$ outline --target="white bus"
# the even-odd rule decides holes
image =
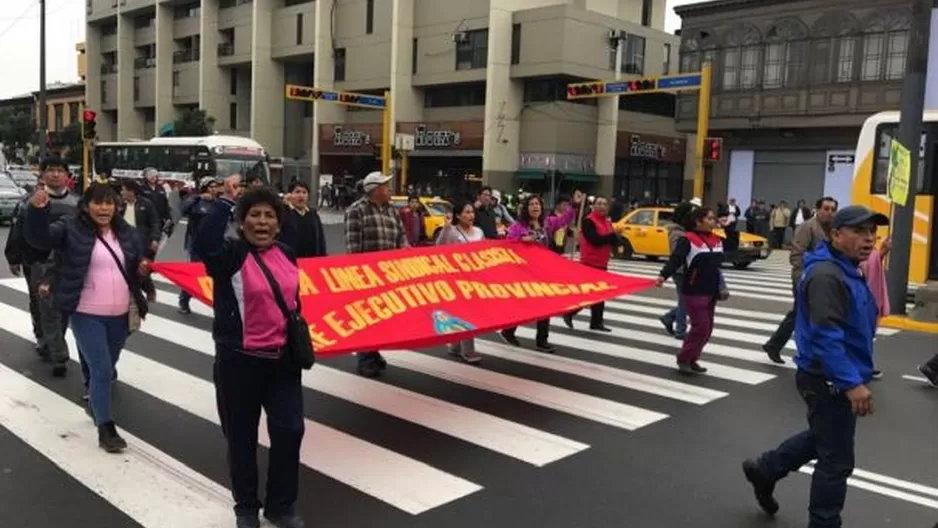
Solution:
[[[258,176],[266,183],[270,182],[269,160],[265,149],[258,143],[248,138],[233,136],[214,135],[202,137],[157,137],[147,141],[111,142],[100,142],[93,149],[93,169],[96,176],[108,178],[142,178],[144,169],[148,167],[156,168],[162,180],[190,182],[194,183],[206,176],[223,178],[237,172],[247,178]]]

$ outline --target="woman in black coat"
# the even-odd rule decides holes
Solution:
[[[76,341],[89,370],[89,410],[98,428],[99,446],[108,452],[115,453],[123,450],[127,444],[118,433],[111,415],[110,401],[113,372],[125,341],[131,330],[131,318],[138,322],[147,312],[147,301],[140,289],[140,279],[149,273],[149,261],[143,258],[144,248],[134,229],[116,214],[119,195],[108,185],[94,184],[86,191],[79,204],[79,213],[50,222],[48,204],[50,199],[44,190],[37,191],[30,201],[26,212],[24,232],[27,242],[37,248],[56,251],[57,263],[52,289],[57,307],[68,316]]]

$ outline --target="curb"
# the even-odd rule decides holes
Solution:
[[[887,316],[880,319],[880,326],[894,329],[919,332],[933,334],[938,334],[938,323],[932,323],[917,321],[905,316]]]

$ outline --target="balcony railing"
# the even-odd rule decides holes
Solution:
[[[134,60],[134,68],[137,70],[155,68],[156,63],[156,59],[152,57],[139,57]]]
[[[101,73],[104,74],[113,74],[117,73],[117,64],[102,64],[101,69]]]
[[[234,44],[230,42],[224,42],[218,44],[217,51],[219,57],[226,57],[234,55]]]
[[[193,49],[187,49],[174,52],[173,56],[173,60],[174,64],[184,63],[198,61],[199,59],[199,54],[197,50]]]

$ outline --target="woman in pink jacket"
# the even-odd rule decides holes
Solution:
[[[885,261],[891,249],[891,238],[885,238],[878,249],[874,249],[867,260],[863,261],[860,265],[860,269],[865,278],[877,305],[878,313],[879,317],[884,317],[890,314],[890,306],[887,287]],[[873,374],[874,379],[880,379],[883,375],[880,369],[874,367]]]
[[[545,216],[545,208],[542,199],[536,195],[531,195],[522,201],[519,207],[516,222],[511,225],[507,233],[506,239],[538,244],[547,248],[557,230],[566,228],[574,221],[578,207],[584,196],[582,192],[576,191],[573,198],[573,202],[576,207],[568,207],[563,214],[552,216]],[[555,350],[548,342],[550,322],[550,317],[536,322],[536,347],[538,351],[551,353]],[[515,334],[517,327],[502,330],[499,334],[505,342],[513,346],[521,346]]]

